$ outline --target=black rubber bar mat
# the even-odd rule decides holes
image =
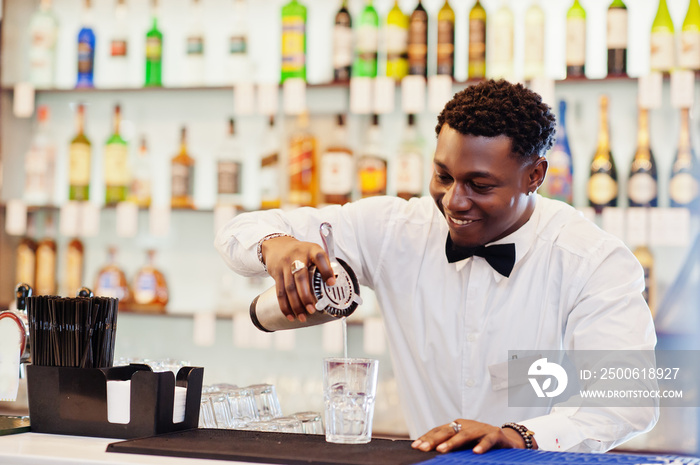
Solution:
[[[178,457],[244,461],[259,463],[289,464],[360,465],[407,465],[426,461],[434,457],[438,453],[417,451],[410,447],[411,441],[401,440],[373,439],[369,444],[351,445],[326,443],[324,435],[317,435],[214,429],[195,429],[145,438],[135,439],[109,444],[106,452],[113,452]]]

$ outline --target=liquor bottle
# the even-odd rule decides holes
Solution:
[[[84,286],[83,280],[84,258],[84,245],[79,239],[74,238],[67,244],[64,266],[64,270],[63,277],[64,281],[62,294],[68,296],[74,296],[80,288]]]
[[[607,14],[607,56],[608,76],[623,76],[627,74],[626,67],[627,67],[628,15],[627,8],[623,0],[613,0],[608,9]]]
[[[353,56],[352,18],[347,7],[347,0],[343,0],[340,8],[336,14],[333,36],[333,53],[332,57],[333,67],[333,78],[335,82],[345,82],[350,80]]]
[[[539,3],[534,3],[526,10],[525,17],[524,66],[523,73],[525,79],[532,79],[544,75],[545,63],[545,15],[543,10]]]
[[[378,115],[374,114],[372,117],[372,123],[367,133],[366,141],[360,157],[357,164],[360,196],[363,198],[380,195],[386,195],[387,189],[387,158],[382,147]]]
[[[188,13],[188,19],[189,23],[186,35],[183,72],[185,85],[192,87],[202,86],[205,79],[205,42],[204,27],[202,23],[202,13],[200,0],[191,0],[190,9]]]
[[[657,12],[652,24],[650,43],[650,71],[663,72],[669,73],[675,66],[675,49],[674,26],[668,9],[666,0],[659,0]]]
[[[108,257],[107,264],[99,269],[94,286],[94,296],[117,298],[122,304],[130,302],[130,292],[127,280],[125,274],[121,268],[117,263],[116,259],[117,249],[113,246],[108,248]]]
[[[591,164],[589,181],[587,186],[589,205],[593,207],[599,214],[604,207],[617,207],[618,185],[616,169],[613,157],[610,148],[610,139],[608,123],[608,96],[601,96],[600,101],[600,125],[598,137],[598,145]]]
[[[438,13],[437,26],[437,74],[442,74],[452,76],[454,75],[454,49],[455,41],[454,37],[455,27],[455,16],[454,11],[450,5],[449,0],[445,0],[445,2]]]
[[[85,110],[83,104],[78,104],[76,114],[76,119],[77,133],[70,143],[69,152],[69,200],[84,201],[89,200],[91,164],[91,144],[84,132]]]
[[[125,0],[117,0],[114,12],[114,17],[115,21],[109,46],[109,53],[104,67],[104,71],[100,75],[101,79],[100,83],[105,82],[108,87],[126,87],[128,82],[129,75],[128,58],[128,54],[129,48],[128,43],[129,33],[128,12]]]
[[[492,17],[491,23],[489,51],[489,63],[487,75],[492,78],[512,78],[513,74],[514,19],[512,10],[508,7],[506,3],[502,1],[501,5]]]
[[[684,107],[681,111],[681,119],[680,132],[677,152],[673,163],[669,186],[670,205],[673,207],[680,207],[689,208],[696,214],[700,206],[700,166],[692,148],[689,124],[689,109]]]
[[[129,180],[128,163],[128,146],[125,140],[121,137],[120,132],[121,113],[120,106],[116,105],[114,110],[113,125],[113,133],[106,142],[104,154],[105,205],[116,205],[118,202],[125,201],[127,197],[127,188]]]
[[[586,14],[585,10],[578,0],[574,0],[573,4],[567,12],[566,23],[566,69],[567,77],[585,77],[586,43]]]
[[[409,18],[408,51],[409,75],[416,75],[427,76],[427,46],[428,24],[428,18],[427,13],[420,0]]]
[[[234,84],[240,82],[244,82],[250,79],[254,70],[248,47],[248,22],[249,20],[246,0],[233,0],[233,4],[232,15],[230,23],[232,26],[230,34],[228,38],[228,51],[225,64],[226,84]]]
[[[171,159],[171,208],[181,208],[194,209],[193,197],[194,193],[194,177],[195,161],[188,153],[186,137],[186,127],[181,128],[180,152]]]
[[[547,156],[548,162],[548,168],[544,188],[548,197],[562,201],[573,205],[573,167],[572,156],[568,140],[566,125],[566,101],[562,100],[559,103],[559,118],[556,133],[556,138],[555,143],[551,151]]]
[[[51,0],[41,0],[39,9],[35,12],[30,21],[29,28],[30,43],[29,56],[29,82],[36,88],[40,89],[53,87],[55,82],[56,48],[59,24],[54,14],[51,9]]]
[[[222,205],[234,205],[238,207],[242,207],[243,183],[243,148],[236,134],[234,119],[230,118],[229,120],[227,137],[224,140],[219,149],[217,159],[217,204]]]
[[[289,144],[289,163],[288,167],[289,183],[289,204],[296,206],[316,206],[318,201],[318,182],[316,152],[316,139],[309,131],[309,116],[305,111],[298,116],[296,129],[291,136]]]
[[[36,252],[36,285],[34,290],[37,295],[54,295],[57,293],[56,282],[57,247],[54,238],[55,231],[53,224],[53,219],[50,215],[47,220],[46,229],[46,235],[42,240],[38,242]]]
[[[653,255],[648,247],[644,245],[636,247],[633,251],[633,253],[642,266],[644,274],[645,287],[642,294],[650,309],[653,318],[656,313],[656,282],[654,270],[654,259]]]
[[[399,6],[398,0],[395,0],[393,6],[387,15],[385,45],[386,43],[386,76],[399,81],[408,74],[408,41],[409,19],[407,15],[403,13]]]
[[[281,82],[283,82],[288,78],[297,78],[306,79],[306,32],[307,8],[296,0],[292,0],[282,7],[282,45]]]
[[[146,54],[145,87],[162,87],[162,65],[163,43],[163,35],[158,28],[157,19],[158,7],[157,0],[152,0],[152,20],[151,29],[147,32],[146,37],[145,56]]]
[[[679,57],[679,66],[683,69],[700,71],[700,5],[698,0],[690,0],[687,12],[683,24],[681,32],[681,43]]]
[[[353,153],[347,143],[347,133],[344,114],[337,114],[336,119],[336,126],[333,140],[320,158],[320,190],[323,204],[343,204],[351,201],[354,184],[354,162]]]
[[[379,24],[378,15],[372,3],[372,0],[368,0],[360,16],[356,30],[355,43],[355,57],[352,70],[352,75],[358,77],[377,77],[378,39],[378,30]]]
[[[27,220],[27,233],[20,241],[16,250],[16,260],[15,279],[17,283],[26,283],[34,288],[36,276],[36,256],[37,244],[34,239],[35,231],[33,217],[29,216]]]
[[[395,184],[397,196],[407,200],[413,197],[420,197],[423,192],[423,141],[415,125],[415,115],[410,113],[407,117],[407,124],[402,139],[394,170],[395,176]]]
[[[38,105],[37,110],[37,127],[32,137],[30,148],[25,158],[25,177],[24,200],[28,205],[44,205],[53,203],[55,163],[55,146],[49,132],[49,108],[45,105]]]
[[[141,311],[165,312],[165,307],[168,303],[169,295],[166,280],[164,274],[154,265],[155,254],[155,250],[149,249],[147,252],[147,261],[145,265],[138,270],[133,279],[131,287],[133,295],[133,302]]]
[[[90,88],[94,87],[94,65],[96,38],[92,25],[92,21],[90,0],[85,0],[82,21],[82,27],[79,32],[77,40],[78,42],[78,56],[77,79],[76,87],[81,88]]]
[[[273,115],[269,116],[266,132],[263,139],[265,146],[261,157],[260,176],[261,209],[268,209],[279,208],[281,205],[281,186],[280,145],[280,137],[275,125],[275,119]]]
[[[656,207],[658,199],[658,191],[657,172],[655,160],[652,152],[650,148],[648,122],[648,110],[640,107],[638,119],[638,129],[637,148],[631,164],[627,187],[629,204],[630,207]]]
[[[148,208],[151,204],[151,189],[152,167],[145,137],[142,137],[138,151],[132,165],[132,172],[129,187],[129,192],[128,197],[130,201],[142,208]]]
[[[486,74],[486,24],[487,17],[486,12],[479,0],[477,0],[470,11],[469,18],[468,65],[468,79],[483,79]]]

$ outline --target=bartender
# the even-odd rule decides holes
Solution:
[[[333,226],[336,252],[356,273],[361,284],[374,289],[383,315],[403,411],[416,450],[445,452],[470,446],[478,454],[493,448],[526,448],[567,451],[605,451],[654,426],[659,414],[655,407],[508,407],[508,384],[494,382],[507,363],[510,350],[654,350],[656,337],[650,312],[642,296],[644,284],[643,269],[623,242],[600,229],[567,204],[537,195],[547,171],[546,151],[554,144],[555,118],[540,96],[519,84],[490,80],[468,87],[455,95],[438,116],[437,139],[429,197],[406,200],[388,196],[367,198],[341,206],[260,211],[238,215],[218,233],[215,245],[229,266],[243,276],[273,276],[280,308],[289,320],[303,320],[315,310],[306,266],[315,265],[329,285],[335,282],[329,260],[319,242],[319,224],[327,221]]]

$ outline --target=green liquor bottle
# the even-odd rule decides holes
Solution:
[[[573,4],[567,12],[566,23],[566,67],[567,77],[585,77],[586,41],[586,12],[578,0],[574,0]]]
[[[408,74],[408,52],[407,47],[408,41],[409,19],[407,15],[403,13],[398,4],[398,0],[395,0],[394,5],[388,13],[386,23],[386,76],[399,81]]]
[[[360,16],[356,32],[356,42],[355,59],[353,66],[352,75],[358,77],[377,77],[378,37],[378,29],[379,21],[377,12],[372,4],[372,0],[368,0],[366,5]]]
[[[145,49],[146,57],[146,64],[145,87],[162,87],[162,58],[163,36],[157,25],[157,0],[152,0],[152,26],[146,35],[146,45]]]
[[[698,0],[690,0],[686,16],[681,31],[681,44],[679,56],[679,65],[682,69],[693,70],[700,70],[700,5]]]
[[[626,75],[627,49],[628,19],[627,7],[622,0],[613,0],[608,9],[607,14],[607,52],[608,76],[622,75]]]
[[[468,79],[484,79],[486,72],[486,23],[487,17],[486,12],[479,0],[477,0],[475,4],[470,11],[469,18],[468,64]]]
[[[128,146],[125,140],[120,136],[120,125],[121,115],[120,106],[116,104],[114,112],[114,132],[107,141],[104,152],[105,205],[116,205],[118,202],[125,201],[127,197],[127,186],[129,181],[128,164]]]
[[[297,78],[306,79],[306,32],[307,10],[305,6],[296,0],[292,0],[283,6],[281,11],[282,19],[282,41],[281,48],[282,52],[281,75],[281,82],[283,82],[288,78]]]
[[[656,15],[652,24],[650,43],[650,67],[652,71],[661,72],[670,72],[675,65],[675,50],[674,27],[667,5],[666,0],[659,0],[659,4]]]

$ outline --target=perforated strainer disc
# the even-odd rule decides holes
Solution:
[[[326,285],[317,269],[313,274],[312,285],[314,293],[318,301],[316,304],[316,309],[324,312],[339,318],[348,316],[354,312],[357,307],[362,301],[359,294],[359,285],[356,277],[348,265],[342,259],[337,259],[338,263],[343,267],[337,269],[336,284],[332,286]]]

